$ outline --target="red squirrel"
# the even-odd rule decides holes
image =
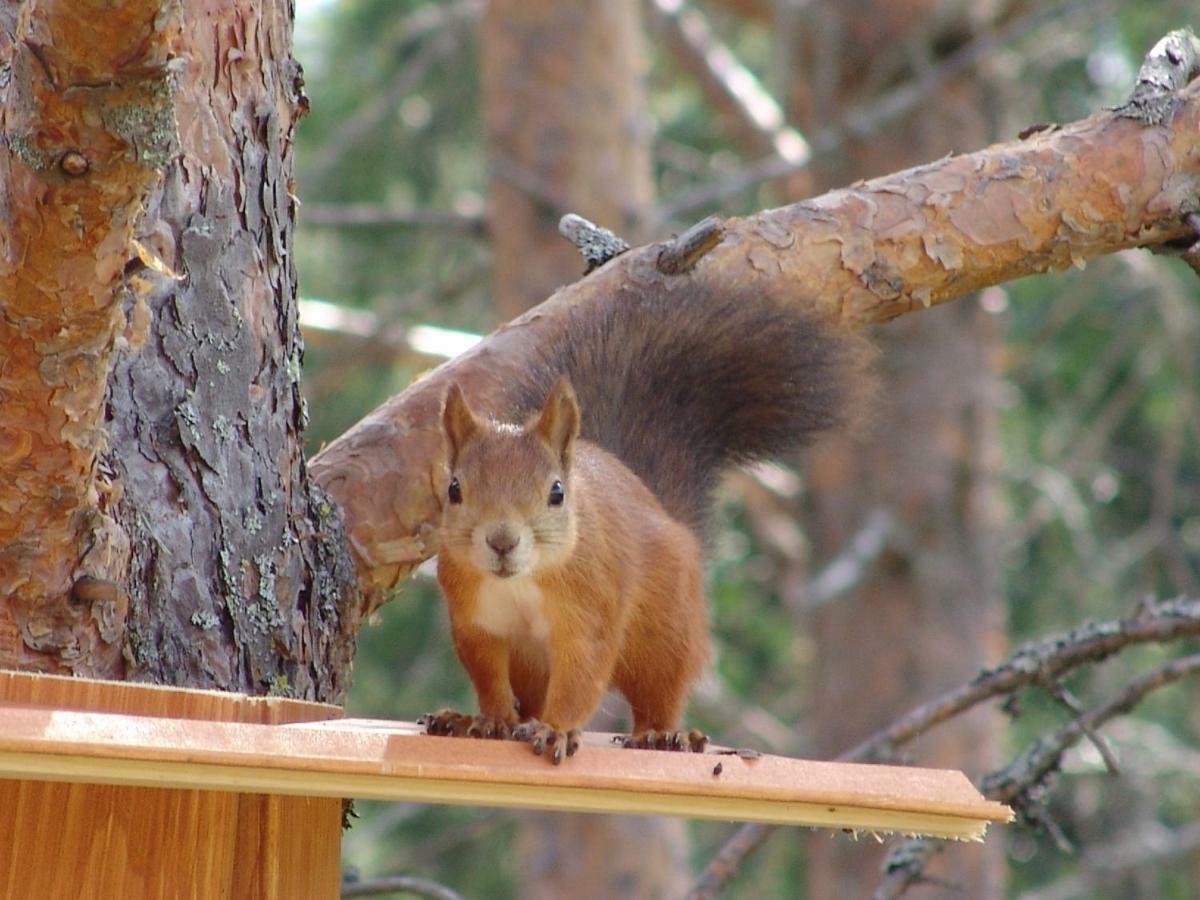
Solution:
[[[633,722],[626,746],[701,750],[707,738],[678,730],[690,687],[709,660],[708,617],[703,588],[703,544],[714,486],[727,468],[789,452],[822,431],[845,424],[865,385],[863,339],[808,312],[752,294],[720,295],[693,285],[687,290],[632,290],[624,303],[575,310],[561,339],[536,351],[526,382],[506,387],[518,425],[479,418],[456,383],[448,390],[442,419],[450,474],[443,486],[438,578],[447,603],[455,648],[476,690],[481,714],[471,716],[447,710],[423,718],[429,733],[525,739],[557,764],[578,750],[579,731],[613,686],[631,703]]]

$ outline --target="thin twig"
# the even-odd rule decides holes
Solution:
[[[304,203],[299,218],[300,225],[348,228],[362,227],[379,228],[404,227],[444,229],[463,232],[473,236],[481,236],[486,232],[484,215],[429,209],[404,209],[366,203],[344,204],[318,203]]]
[[[1018,18],[1001,28],[982,35],[964,45],[937,65],[871,103],[850,109],[839,123],[825,128],[810,137],[811,156],[805,159],[790,161],[774,155],[753,163],[730,177],[714,183],[704,184],[680,193],[654,210],[649,219],[650,230],[663,223],[718,205],[721,201],[768,181],[780,179],[801,171],[814,161],[839,151],[851,140],[866,140],[906,115],[954,77],[974,67],[993,53],[1050,21],[1084,11],[1092,15],[1103,13],[1112,4],[1091,0],[1071,0],[1058,6],[1039,10]]]
[[[334,138],[324,144],[307,169],[306,177],[309,184],[320,185],[329,180],[349,151],[353,150],[369,135],[376,133],[386,118],[393,113],[402,99],[414,91],[436,64],[458,50],[466,36],[461,29],[447,27],[427,37],[406,62],[391,77],[386,84],[375,89],[350,117],[338,126]]]
[[[1127,646],[1146,643],[1160,643],[1181,637],[1200,635],[1200,599],[1181,598],[1143,605],[1129,618],[1101,623],[1086,623],[1070,632],[1035,642],[1021,648],[1002,664],[982,672],[969,683],[916,708],[841,756],[844,761],[868,762],[892,758],[897,747],[910,741],[936,725],[982,702],[1049,678],[1057,678],[1087,663],[1100,662]]]
[[[1200,653],[1174,660],[1130,682],[1111,700],[1077,716],[1050,735],[1038,739],[1020,756],[1007,766],[982,778],[981,790],[988,798],[1009,804],[1028,824],[1046,829],[1060,846],[1069,851],[1070,844],[1065,835],[1045,813],[1043,803],[1050,779],[1059,771],[1064,753],[1084,738],[1095,734],[1100,727],[1112,719],[1130,712],[1150,693],[1200,671]],[[911,864],[888,870],[875,897],[900,897],[908,888],[924,880],[924,869],[929,859],[913,853]]]
[[[666,44],[680,65],[688,71],[715,107],[736,123],[737,131],[756,153],[768,153],[794,163],[805,162],[810,154],[807,143],[799,132],[787,123],[781,106],[761,84],[757,78],[713,32],[702,12],[680,0],[652,0],[645,5],[652,21],[664,37]]]
[[[982,782],[982,790],[990,798],[1019,807],[1026,794],[1057,769],[1066,750],[1113,718],[1129,713],[1149,693],[1200,671],[1200,653],[1176,659],[1130,682],[1111,700],[1094,708],[1062,726],[1050,736],[1039,739],[1023,754],[1007,767],[985,777]]]
[[[412,876],[393,876],[384,878],[343,884],[341,898],[347,898],[377,896],[396,893],[406,893],[441,900],[464,900],[463,895],[437,882],[428,879]]]
[[[1026,686],[1049,683],[1089,663],[1097,663],[1130,646],[1147,643],[1163,643],[1180,637],[1200,635],[1200,599],[1181,598],[1157,603],[1144,602],[1131,617],[1114,621],[1084,624],[1070,632],[1041,640],[1018,649],[1006,662],[980,673],[970,682],[910,711],[839,757],[844,762],[879,762],[893,759],[898,748],[948,720],[984,702],[1002,696],[1010,696]],[[713,858],[688,894],[689,900],[713,899],[775,827],[749,822],[738,829]],[[1187,657],[1131,684],[1130,690],[1136,690],[1142,682],[1167,676],[1174,665],[1188,666],[1197,657]],[[1095,727],[1091,718],[1082,717],[1069,728]],[[1109,705],[1117,711],[1124,695]]]

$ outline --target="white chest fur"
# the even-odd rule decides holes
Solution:
[[[494,577],[485,577],[480,587],[475,623],[479,627],[499,637],[510,639],[533,639],[544,642],[549,637],[549,625],[545,615],[543,594],[534,579],[529,577],[498,578]]]

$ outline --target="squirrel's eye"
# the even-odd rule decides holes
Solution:
[[[462,501],[461,487],[458,478],[452,478],[448,490],[448,498],[451,504],[460,504]]]
[[[564,488],[561,481],[556,480],[552,485],[549,494],[548,502],[550,506],[561,506],[564,501]]]

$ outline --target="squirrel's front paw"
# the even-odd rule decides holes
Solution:
[[[561,731],[548,724],[535,720],[529,720],[517,726],[513,733],[513,738],[529,742],[535,755],[541,755],[549,749],[548,756],[553,764],[558,765],[568,756],[573,756],[579,748],[581,741],[581,733],[579,729],[572,729],[568,731]]]
[[[474,717],[457,711],[453,709],[446,708],[434,713],[427,713],[418,718],[417,723],[424,726],[428,735],[466,736]]]
[[[660,731],[652,729],[630,735],[618,735],[613,740],[623,748],[652,749],[703,753],[708,742],[708,736],[696,728],[686,732],[678,731]]]
[[[490,739],[509,739],[512,735],[512,725],[504,720],[480,715],[471,716],[452,709],[444,709],[436,713],[428,713],[417,719],[418,723],[425,726],[427,734]]]

